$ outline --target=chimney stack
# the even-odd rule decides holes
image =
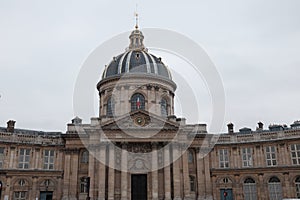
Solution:
[[[261,122],[258,122],[258,126],[257,130],[263,130],[263,125],[265,125]]]
[[[228,133],[234,133],[234,124],[233,123],[229,123],[228,125],[227,123],[228,129]]]
[[[12,120],[9,120],[7,123],[7,132],[9,132],[13,133],[14,132],[15,124],[16,121]]]
[[[72,124],[73,124],[77,125],[82,124],[82,119],[81,119],[77,116],[73,119],[72,120]]]

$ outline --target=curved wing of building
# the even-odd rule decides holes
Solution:
[[[174,114],[174,99],[176,87],[169,70],[160,57],[149,53],[143,42],[144,37],[141,31],[136,28],[129,36],[130,42],[129,47],[122,53],[114,57],[106,67],[96,87],[99,92],[99,116],[92,118],[90,124],[83,124],[79,117],[74,118],[67,126],[67,133],[35,131],[15,128],[15,121],[8,121],[7,126],[0,129],[0,199],[12,199],[17,200],[34,199],[49,200],[54,199],[75,200],[111,200],[115,199],[130,200],[158,199],[163,200],[203,199],[228,200],[283,199],[300,198],[300,121],[295,121],[290,127],[282,125],[272,125],[266,130],[260,121],[256,130],[243,128],[236,132],[232,123],[228,124],[228,133],[212,134],[206,132],[206,124],[186,124],[185,118],[177,118]]]

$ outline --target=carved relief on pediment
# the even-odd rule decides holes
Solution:
[[[120,119],[116,119],[107,124],[103,125],[102,129],[106,130],[127,129],[145,129],[145,130],[149,128],[160,129],[160,130],[165,129],[176,129],[179,127],[176,125],[171,123],[167,120],[159,117],[151,116],[151,114],[146,114],[143,112],[139,112],[124,117]]]
[[[152,151],[152,147],[150,143],[129,143],[131,144],[127,146],[127,151],[134,153],[148,153]]]
[[[132,154],[132,153],[128,155],[128,170],[131,172],[137,173],[142,172],[146,172],[150,171],[151,167],[151,154],[144,154],[142,153],[138,154],[136,153]]]

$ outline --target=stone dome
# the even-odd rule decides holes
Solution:
[[[125,52],[113,58],[113,60],[106,66],[101,79],[109,78],[110,77],[121,76],[126,73],[140,74],[144,74],[157,76],[168,79],[168,80],[172,80],[171,74],[168,68],[161,60],[161,59],[149,53],[147,49],[144,46],[143,41],[144,37],[141,31],[136,28],[129,37],[130,39],[130,44],[128,48],[127,48]]]

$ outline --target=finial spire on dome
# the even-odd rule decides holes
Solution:
[[[129,50],[144,50],[145,48],[143,42],[144,37],[142,33],[138,28],[139,28],[138,25],[138,14],[139,13],[135,12],[135,19],[136,21],[135,30],[132,31],[130,37],[129,35],[130,41]],[[137,4],[136,6],[136,11],[137,9]]]
[[[139,13],[135,12],[135,20],[136,22],[135,29],[138,29],[138,14]]]
[[[136,4],[136,7],[134,15],[135,15],[135,23],[136,21],[135,29],[138,29],[138,4]]]

